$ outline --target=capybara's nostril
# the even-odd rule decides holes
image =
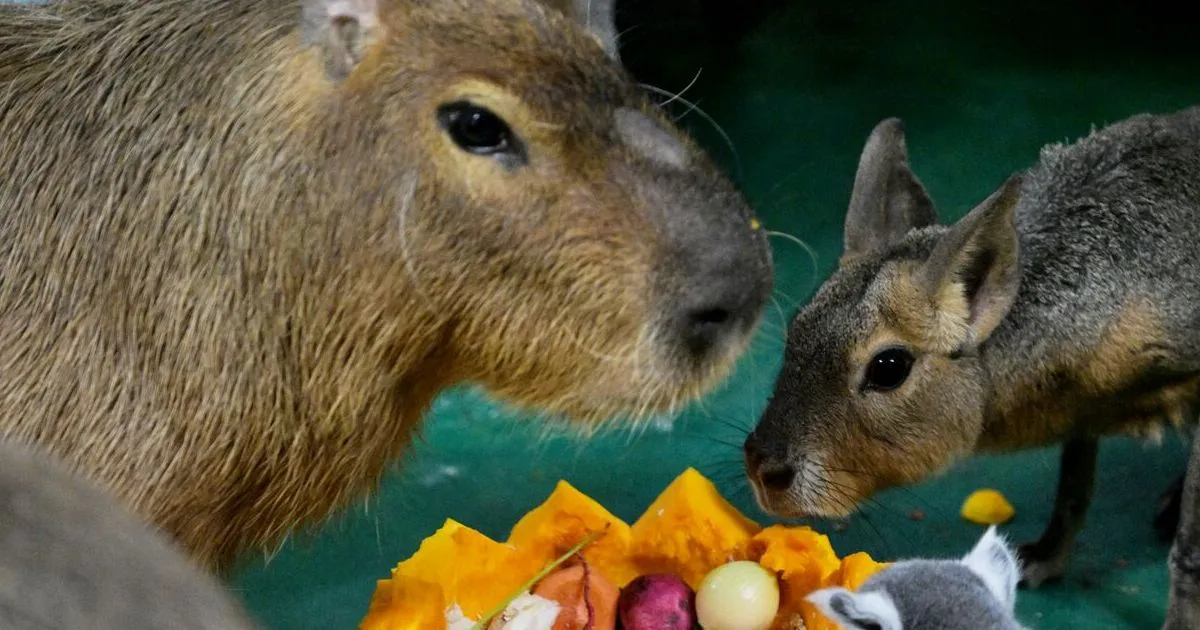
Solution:
[[[744,333],[757,314],[759,308],[753,288],[731,278],[707,278],[690,291],[691,295],[680,305],[676,318],[676,324],[679,336],[687,351],[697,358],[703,359],[714,352],[719,352],[727,338]]]
[[[713,308],[700,310],[692,313],[692,319],[698,325],[719,325],[725,323],[730,317],[729,311],[719,307]]]
[[[713,346],[717,344],[733,317],[729,309],[719,306],[711,306],[685,312],[682,316],[681,331],[684,343],[688,350],[695,355],[703,355],[708,353]]]
[[[785,491],[791,487],[795,477],[795,469],[791,466],[786,464],[781,466],[765,467],[761,467],[759,471],[759,479],[763,487],[770,490],[779,491]]]

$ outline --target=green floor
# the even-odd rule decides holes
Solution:
[[[779,310],[771,309],[759,342],[724,389],[682,417],[674,429],[605,435],[586,444],[564,436],[549,439],[519,416],[498,411],[474,391],[455,392],[439,400],[429,418],[424,442],[404,461],[366,511],[359,506],[312,537],[294,540],[269,562],[245,570],[233,587],[270,629],[354,628],[364,613],[375,582],[450,516],[500,538],[520,515],[541,501],[559,478],[567,479],[624,518],[632,519],[687,465],[710,475],[739,507],[763,522],[740,477],[737,426],[750,427],[762,407],[779,361],[784,317],[808,296],[839,254],[842,217],[861,144],[875,121],[894,114],[906,120],[912,162],[947,217],[957,217],[1015,170],[1029,165],[1042,143],[1076,137],[1097,126],[1143,111],[1164,111],[1200,101],[1200,50],[1187,30],[1194,22],[1147,3],[1106,10],[1093,3],[1006,3],[971,9],[968,3],[853,1],[822,8],[813,2],[775,2],[783,8],[729,2],[707,23],[700,8],[684,0],[625,2],[629,64],[640,77],[670,90],[681,89],[703,68],[689,95],[726,130],[737,155],[694,113],[683,119],[737,177],[771,229],[796,235],[814,248],[817,267],[804,250],[784,238],[775,239]],[[1160,448],[1115,440],[1104,449],[1098,495],[1067,582],[1019,596],[1019,616],[1032,628],[1158,628],[1165,600],[1165,546],[1155,542],[1150,524],[1156,496],[1184,464],[1184,446],[1174,437]],[[1019,514],[1006,530],[1020,540],[1038,534],[1048,512],[1056,477],[1056,452],[1047,451],[969,461],[942,479],[888,494],[840,534],[821,521],[840,554],[862,549],[887,559],[916,554],[958,555],[981,533],[956,516],[961,499],[976,486],[994,486],[1009,495]],[[747,19],[734,19],[732,5],[744,6]],[[908,519],[912,509],[924,510],[925,520]]]

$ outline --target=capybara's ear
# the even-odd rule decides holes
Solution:
[[[615,60],[619,60],[619,45],[615,21],[615,8],[616,0],[541,0],[546,4],[559,10],[576,21],[599,42],[609,56]]]
[[[320,47],[323,52],[326,71],[331,80],[341,82],[355,69],[378,34],[380,26],[377,0],[303,0],[303,33],[307,44]]]

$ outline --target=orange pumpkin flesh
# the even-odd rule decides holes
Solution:
[[[392,579],[378,580],[376,590],[369,605],[367,615],[360,624],[360,630],[428,630],[445,627],[445,610],[447,606],[442,588],[432,583],[405,576],[398,577],[393,574]]]
[[[777,616],[777,627],[796,615],[803,617],[804,597],[814,590],[822,587],[828,578],[840,569],[841,564],[827,537],[807,527],[787,527],[774,524],[755,535],[750,545],[751,557],[780,577],[780,610]]]
[[[689,468],[669,485],[633,525],[633,561],[641,574],[672,573],[679,575],[692,589],[696,589],[707,573],[714,568],[730,561],[748,559],[748,544],[761,527],[739,512],[721,496],[713,484],[694,469]]]
[[[676,573],[694,589],[716,567],[734,560],[754,560],[780,577],[781,601],[774,629],[793,628],[795,619],[802,619],[808,630],[837,630],[837,626],[802,599],[817,588],[836,585],[854,589],[886,564],[877,563],[866,553],[854,553],[839,560],[827,537],[807,527],[774,525],[763,529],[724,500],[714,485],[691,467],[674,480],[631,527],[566,482],[560,482],[546,501],[519,520],[504,544],[451,520],[424,541],[416,553],[393,569],[391,579],[379,581],[360,630],[400,630],[445,628],[445,609],[456,602],[469,619],[477,619],[514,596],[523,585],[556,558],[595,532],[605,532],[581,552],[590,569],[618,589],[639,575],[663,572]]]
[[[536,560],[540,567],[548,564],[591,534],[608,529],[603,535],[584,549],[581,554],[593,570],[597,571],[618,587],[622,587],[637,576],[637,570],[629,560],[631,537],[630,527],[596,502],[564,481],[560,481],[546,501],[520,519],[511,531],[508,544]]]
[[[442,528],[423,542],[416,553],[393,569],[393,577],[417,578],[439,586],[447,605],[457,603],[468,618],[476,618],[509,596],[529,577],[546,564],[517,551],[512,545],[496,542],[479,532],[452,520],[447,520]]]
[[[852,590],[857,590],[864,582],[881,569],[886,568],[889,564],[876,562],[866,552],[857,552],[844,557],[840,562],[835,570],[824,578],[819,586],[811,589],[838,586]],[[815,606],[808,602],[802,601],[799,606],[800,617],[805,621],[806,630],[840,630],[839,626],[824,616]]]

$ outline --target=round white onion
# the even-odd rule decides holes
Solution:
[[[746,561],[735,561],[716,568],[705,577],[697,590],[695,600],[697,619],[703,630],[765,630],[769,628],[779,609],[779,588],[776,577],[756,562]]]

